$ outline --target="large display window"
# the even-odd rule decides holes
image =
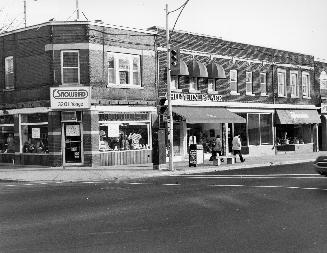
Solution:
[[[38,113],[34,114],[21,114],[21,133],[22,153],[48,153],[48,115],[45,113]]]
[[[133,150],[148,149],[150,148],[149,141],[149,124],[143,123],[134,123],[100,123],[100,130],[99,134],[100,139],[100,143],[99,147],[100,151],[116,151]]]
[[[13,115],[2,115],[4,116],[0,116],[0,153],[13,153],[15,152],[14,133],[14,119]]]
[[[272,114],[268,113],[263,113],[255,114],[249,113],[248,116],[248,137],[249,145],[272,145],[273,143],[272,121]]]
[[[116,151],[135,150],[150,149],[150,122],[148,113],[142,113],[138,112],[132,113],[99,113],[99,151]]]

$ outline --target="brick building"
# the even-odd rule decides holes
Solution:
[[[210,143],[216,135],[220,135],[223,139],[225,153],[230,153],[232,139],[235,134],[241,135],[243,153],[258,156],[265,154],[277,154],[281,152],[313,152],[318,150],[318,125],[321,121],[317,111],[319,103],[319,88],[314,81],[314,56],[222,40],[220,38],[180,31],[174,31],[170,37],[171,46],[180,49],[180,60],[176,67],[171,66],[171,74],[172,106],[174,122],[174,152],[176,160],[185,160],[188,156],[188,148],[190,143],[203,144],[204,152],[210,153]],[[157,32],[157,40],[159,64],[159,86],[158,93],[160,97],[165,97],[167,93],[166,76],[166,53],[165,30],[157,27],[151,27],[151,31]]]
[[[156,114],[156,78],[155,34],[150,31],[104,25],[100,23],[80,22],[49,22],[26,28],[0,34],[0,162],[13,162],[17,164],[37,164],[57,166],[82,165],[106,165],[152,162],[152,115]]]

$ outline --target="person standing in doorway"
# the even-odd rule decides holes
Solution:
[[[233,154],[235,157],[238,153],[241,162],[244,162],[245,160],[242,155],[241,150],[241,144],[240,135],[235,135],[235,136],[232,141],[232,146]]]
[[[222,141],[220,137],[220,135],[217,135],[214,141],[213,154],[213,158],[216,159],[217,159],[217,155],[218,153],[220,157],[222,154]],[[221,161],[223,162],[224,161],[221,157]]]

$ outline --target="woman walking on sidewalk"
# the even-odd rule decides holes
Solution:
[[[241,146],[240,135],[235,135],[235,136],[232,141],[232,146],[233,154],[236,158],[237,153],[238,154],[241,162],[244,162],[245,160],[242,155],[241,150]]]

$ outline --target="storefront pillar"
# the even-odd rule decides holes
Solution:
[[[99,116],[98,111],[92,111],[88,110],[90,111],[83,111],[83,139],[84,161],[84,165],[87,166],[98,166],[100,165],[99,142]]]
[[[184,119],[181,123],[181,153],[184,157],[184,158],[188,158],[188,154],[187,151],[188,153],[187,140],[187,124],[185,120]]]
[[[228,123],[224,123],[225,134],[224,143],[225,154],[228,155],[230,151],[229,152],[228,137]]]
[[[63,162],[62,157],[62,132],[61,119],[61,115],[60,111],[50,111],[48,114],[48,146],[49,154],[51,157],[50,161],[49,161],[52,166],[62,166]]]

